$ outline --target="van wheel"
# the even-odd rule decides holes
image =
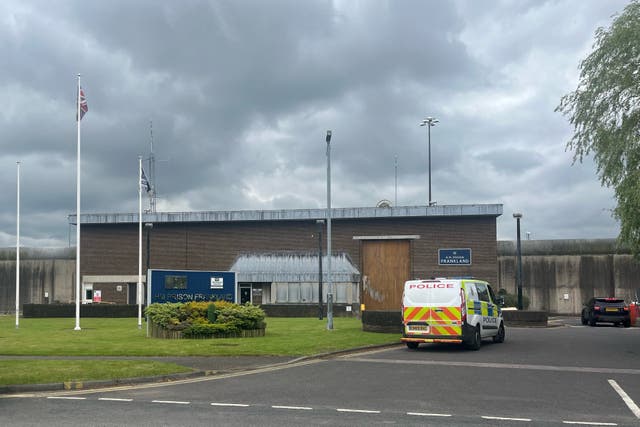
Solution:
[[[502,321],[499,327],[497,335],[496,334],[493,338],[493,342],[497,343],[501,343],[504,342],[505,336],[505,330]]]
[[[479,350],[481,346],[481,338],[480,325],[478,325],[475,329],[472,340],[467,344],[468,349],[476,351]]]
[[[418,342],[406,342],[408,349],[414,350],[418,348],[419,344]]]

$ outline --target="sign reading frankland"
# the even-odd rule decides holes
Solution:
[[[471,265],[471,248],[462,248],[460,249],[439,249],[438,252],[438,265]]]

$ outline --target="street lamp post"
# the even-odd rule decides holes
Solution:
[[[332,134],[332,130],[327,130],[326,136],[327,152],[327,271],[328,283],[327,288],[328,292],[327,297],[327,330],[333,330],[333,285],[331,263],[332,256],[331,243],[331,186],[330,149],[330,143]]]
[[[147,276],[148,276],[148,272],[150,268],[150,237],[151,231],[153,227],[153,223],[145,223],[145,227],[147,231],[146,236],[146,262]],[[147,277],[146,283],[148,288],[149,278],[149,277]]]
[[[516,220],[517,224],[517,250],[516,248],[517,256],[517,270],[516,274],[517,294],[517,301],[518,309],[521,310],[523,309],[522,293],[522,267],[521,244],[521,240],[520,221],[523,215],[520,213],[514,213],[513,216]]]
[[[319,320],[323,320],[323,288],[322,265],[322,259],[323,255],[322,248],[322,231],[324,224],[324,220],[316,220],[317,227],[318,239],[318,254],[319,262],[318,291],[318,300],[319,316]]]
[[[426,117],[420,124],[420,126],[427,126],[428,134],[428,206],[432,206],[432,201],[431,180],[431,153],[430,132],[430,128],[436,125],[439,121],[438,119],[431,117]]]

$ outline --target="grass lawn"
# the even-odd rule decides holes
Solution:
[[[213,356],[270,355],[301,356],[371,345],[399,342],[400,334],[390,334],[363,332],[360,319],[351,318],[334,318],[334,330],[326,330],[326,319],[321,321],[316,318],[267,318],[266,336],[253,338],[199,339],[166,340],[146,337],[146,324],[138,330],[136,318],[80,318],[81,331],[74,331],[75,319],[63,318],[35,318],[20,319],[20,327],[15,329],[15,317],[0,315],[0,355],[85,356]]]
[[[60,383],[68,381],[108,380],[126,378],[154,376],[186,372],[191,372],[190,368],[170,363],[157,362],[144,360],[138,361],[122,360],[101,360],[97,363],[89,363],[76,360],[12,360],[0,360],[0,386],[23,384],[39,384]]]
[[[377,344],[398,343],[401,334],[390,334],[363,332],[360,319],[351,318],[334,318],[334,330],[326,330],[327,319],[321,321],[316,318],[267,318],[266,336],[253,338],[201,339],[166,340],[146,337],[146,323],[138,330],[136,318],[80,318],[81,331],[75,331],[75,318],[21,318],[19,328],[15,329],[15,316],[0,316],[0,355],[5,356],[225,356],[260,355],[303,356]],[[61,381],[132,377],[180,372],[180,367],[151,361],[118,361],[99,372],[95,364],[84,364],[84,368],[77,367],[77,361],[49,360],[53,365],[46,366],[43,360],[22,360],[0,359],[0,385],[56,382]],[[46,372],[61,372],[58,376],[45,377]]]

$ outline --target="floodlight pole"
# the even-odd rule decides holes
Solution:
[[[20,294],[20,168],[21,162],[17,160],[17,183],[16,192],[17,196],[16,221],[16,279],[15,318],[15,326],[17,330],[19,328]]]
[[[317,227],[318,239],[318,256],[319,262],[318,269],[319,273],[318,278],[318,300],[319,316],[319,320],[323,320],[323,293],[322,260],[323,256],[322,247],[322,231],[324,224],[324,220],[316,220]]]
[[[330,149],[330,143],[332,134],[332,130],[327,130],[326,136],[327,152],[327,274],[328,278],[327,311],[327,330],[333,330],[333,285],[331,265],[332,256],[331,243],[331,186]]]
[[[517,292],[517,300],[518,310],[523,310],[522,285],[522,261],[521,242],[520,221],[523,215],[520,213],[514,213],[513,216],[516,220],[517,224],[517,272],[516,276]]]
[[[436,125],[439,121],[438,119],[431,117],[426,117],[420,124],[420,126],[427,126],[428,134],[428,206],[432,206],[433,202],[432,203],[431,180],[431,155],[430,128]]]

